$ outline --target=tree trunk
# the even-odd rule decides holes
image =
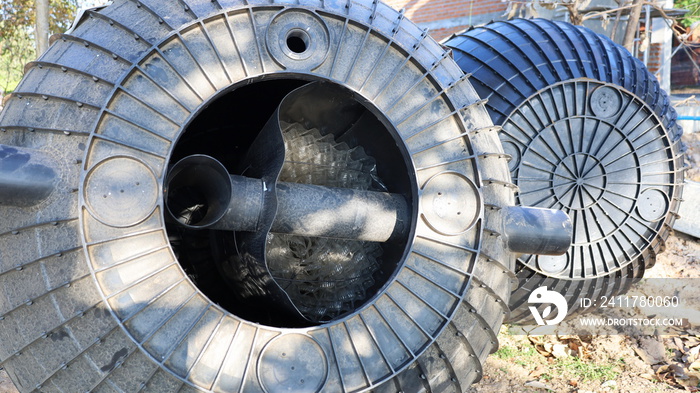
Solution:
[[[48,49],[49,35],[49,0],[35,0],[36,12],[36,41],[37,57],[44,53]]]
[[[625,33],[622,44],[623,48],[624,46],[631,54],[634,48],[634,39],[639,26],[639,21],[641,13],[642,7],[642,0],[634,0],[633,5],[635,6],[630,9],[630,14],[626,28]]]

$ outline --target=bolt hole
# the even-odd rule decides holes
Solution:
[[[304,53],[308,49],[309,41],[309,35],[305,31],[301,30],[293,30],[288,33],[287,37],[286,42],[288,49],[294,53],[299,54]]]

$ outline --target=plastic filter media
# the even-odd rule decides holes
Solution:
[[[374,285],[374,274],[379,270],[382,251],[379,243],[360,241],[310,237],[269,233],[267,245],[267,263],[272,276],[286,292],[299,311],[309,320],[319,322],[328,321],[351,311],[366,300],[368,289]],[[283,132],[286,154],[279,181],[318,185],[351,189],[385,191],[377,176],[375,160],[360,147],[351,147],[344,143],[337,143],[332,135],[323,135],[316,129],[306,129],[297,123],[283,126]]]

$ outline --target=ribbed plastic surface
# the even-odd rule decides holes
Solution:
[[[467,31],[450,39],[446,44],[454,50],[454,57],[464,72],[470,73],[479,96],[488,100],[487,107],[496,124],[502,125],[501,139],[505,150],[512,157],[510,168],[514,181],[519,187],[518,204],[566,210],[572,219],[575,231],[572,248],[562,257],[524,256],[519,259],[517,273],[521,284],[511,299],[512,320],[532,319],[526,303],[531,290],[544,285],[565,295],[572,314],[580,297],[610,296],[623,292],[653,264],[675,220],[682,189],[683,169],[680,138],[682,131],[676,122],[676,113],[654,76],[622,47],[584,27],[542,19],[520,20],[493,23]]]
[[[21,391],[170,392],[349,391],[463,391],[481,376],[481,363],[497,346],[496,334],[505,316],[512,283],[512,257],[497,237],[501,222],[499,207],[513,205],[514,198],[503,150],[482,103],[456,64],[428,34],[380,1],[309,1],[302,6],[285,2],[115,0],[109,7],[88,14],[70,35],[59,35],[47,53],[27,67],[27,74],[0,116],[0,143],[44,151],[55,159],[60,178],[53,194],[38,207],[0,209],[0,238],[0,360]],[[459,181],[474,202],[460,234],[448,234],[453,228],[437,218],[416,216],[409,246],[386,284],[362,309],[325,325],[288,329],[254,323],[230,313],[206,297],[181,268],[164,221],[162,187],[173,150],[192,118],[230,89],[278,78],[335,81],[348,89],[383,119],[414,165],[409,177],[415,190],[424,189],[421,198],[437,198],[442,180]],[[286,33],[309,34],[309,57],[284,46]],[[428,200],[415,199],[416,213],[432,207]],[[206,235],[193,249],[210,247]],[[238,126],[226,111],[221,116]]]

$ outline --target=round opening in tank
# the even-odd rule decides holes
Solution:
[[[370,301],[394,276],[407,254],[412,231],[384,242],[297,235],[258,228],[254,231],[236,231],[197,227],[216,221],[221,211],[221,195],[230,192],[230,184],[213,186],[212,181],[230,175],[251,179],[262,178],[263,188],[271,180],[256,170],[279,161],[281,165],[277,182],[306,184],[341,189],[368,191],[403,196],[410,211],[410,229],[415,226],[415,202],[417,192],[409,157],[390,123],[374,108],[348,90],[334,83],[287,78],[279,78],[241,84],[213,99],[195,115],[182,133],[169,159],[170,170],[185,157],[207,156],[221,164],[221,169],[198,168],[185,176],[181,173],[169,176],[164,186],[168,218],[167,229],[170,243],[182,268],[199,289],[214,302],[238,317],[268,326],[285,328],[321,325],[351,315]],[[313,85],[323,93],[311,92],[299,100],[287,99],[283,114],[279,107],[288,94]],[[292,51],[303,51],[303,35],[289,35],[287,43]],[[273,123],[279,127],[280,143],[264,134]],[[258,250],[263,257],[253,258]]]

